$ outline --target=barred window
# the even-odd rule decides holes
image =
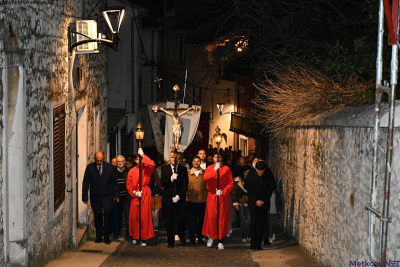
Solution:
[[[54,210],[55,212],[65,200],[65,104],[57,107],[53,110],[53,151],[54,185]]]

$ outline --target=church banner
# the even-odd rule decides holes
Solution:
[[[152,108],[155,104],[159,107],[167,108],[172,109],[168,111],[173,114],[174,102],[169,102],[165,103],[157,103],[149,104],[148,107],[154,137],[158,152],[164,155],[164,159],[167,160],[169,159],[169,153],[175,149],[174,144],[174,136],[172,132],[173,120],[170,116],[159,110],[156,114],[153,113]],[[186,149],[192,142],[196,134],[200,118],[201,112],[201,106],[198,106],[199,110],[196,114],[193,110],[192,110],[181,116],[180,116],[179,120],[182,126],[181,131],[181,137],[178,144],[180,152],[184,152]],[[187,109],[190,107],[186,104],[181,104],[177,107],[183,109]],[[178,114],[180,114],[185,110],[178,110]]]

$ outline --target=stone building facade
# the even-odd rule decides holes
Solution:
[[[351,266],[350,262],[368,262],[368,233],[367,229],[368,219],[368,213],[365,209],[365,205],[370,203],[370,180],[372,176],[374,121],[374,106],[367,106],[358,108],[343,110],[328,116],[324,116],[311,123],[307,123],[300,127],[295,127],[284,130],[277,138],[271,140],[268,163],[274,174],[284,199],[284,228],[300,245],[325,266]],[[397,104],[396,120],[394,133],[392,174],[389,216],[393,218],[389,226],[387,252],[387,260],[400,260],[400,246],[398,240],[400,233],[400,187],[399,142],[400,134],[399,130],[400,114]],[[378,191],[376,210],[381,211],[384,194],[383,188],[385,173],[386,145],[387,123],[388,114],[385,108],[382,113],[379,148],[379,176],[377,185]],[[376,220],[374,238],[374,259],[380,261],[379,242],[379,221]]]
[[[101,20],[100,9],[105,7],[106,1],[55,0],[17,1],[1,1],[0,8],[0,103],[0,137],[1,141],[0,158],[0,205],[1,209],[0,228],[0,266],[42,266],[48,261],[58,256],[67,249],[75,245],[73,226],[76,222],[73,215],[76,211],[74,198],[78,198],[76,181],[81,182],[82,176],[77,174],[78,156],[82,166],[92,161],[95,150],[106,150],[107,72],[107,48],[99,46],[99,54],[77,55],[73,72],[75,87],[73,95],[69,87],[69,61],[67,28],[78,19],[92,19],[97,20],[99,28],[105,32],[105,26]],[[59,207],[55,208],[54,172],[61,169],[54,164],[54,108],[65,106],[64,164],[65,182],[65,195]],[[85,139],[84,153],[81,153],[82,148],[76,145],[78,139]],[[77,131],[77,127],[85,127],[85,133]],[[83,123],[79,124],[79,119],[85,116]],[[86,217],[91,212],[86,208]]]

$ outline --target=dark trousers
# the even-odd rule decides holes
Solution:
[[[246,238],[250,237],[250,220],[249,207],[247,206],[240,205],[239,208],[239,214],[241,230],[241,234],[242,238]]]
[[[178,235],[181,240],[186,238],[184,233],[186,226],[186,213],[185,200],[181,200],[179,202],[177,203],[166,203],[168,204],[163,203],[163,211],[165,212],[166,230],[168,242],[169,245],[173,245],[175,243],[174,232],[174,224],[176,221],[177,227]],[[183,202],[179,203],[181,201]]]
[[[125,197],[121,197],[119,203],[115,203],[113,210],[112,227],[114,237],[115,236],[119,236],[120,234],[120,230],[122,229],[123,213],[124,215],[126,230],[126,237],[130,236],[129,235],[129,219],[130,201],[129,199]]]
[[[100,237],[105,236],[103,237],[108,238],[110,233],[111,226],[112,212],[103,212],[105,213],[94,212],[94,219],[96,231],[96,237]],[[103,218],[104,216],[104,220]]]
[[[194,244],[197,235],[199,241],[201,244],[203,238],[202,231],[204,220],[206,207],[206,203],[200,203],[186,202],[186,207],[187,219],[189,234],[190,242]]]
[[[268,213],[268,209],[263,207],[260,208],[256,206],[249,206],[250,218],[250,230],[251,240],[250,242],[251,248],[260,248],[262,243],[264,234],[266,219],[266,217]]]

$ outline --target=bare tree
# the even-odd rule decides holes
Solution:
[[[317,71],[300,66],[295,66],[291,67],[279,65],[271,70],[275,79],[265,78],[265,83],[256,85],[259,91],[259,94],[254,101],[256,108],[254,111],[256,121],[263,125],[264,129],[275,134],[287,127],[300,125],[303,122],[314,119],[320,115],[330,111],[351,106],[363,105],[366,96],[373,82],[365,82],[357,75],[353,73],[346,76],[342,79],[335,81],[328,76]]]

